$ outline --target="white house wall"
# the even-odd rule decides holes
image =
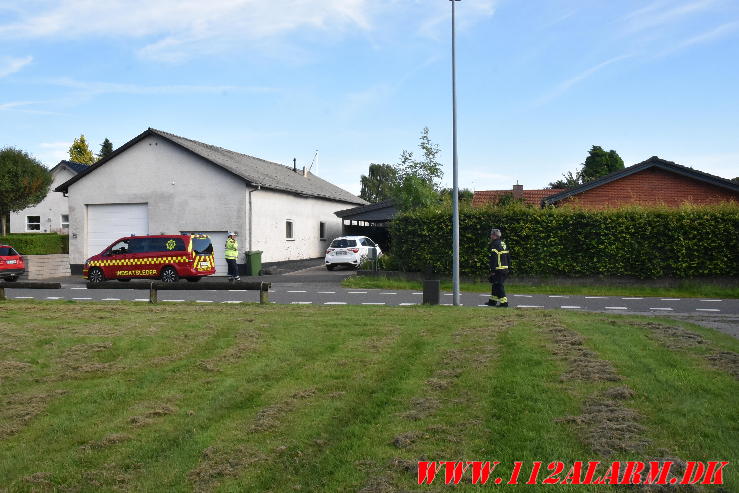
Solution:
[[[341,219],[335,216],[335,212],[352,206],[352,204],[290,194],[262,189],[252,193],[252,205],[253,209],[252,228],[254,235],[252,242],[252,250],[262,250],[262,262],[271,262],[321,257],[325,255],[325,250],[332,239],[341,235]],[[293,221],[293,240],[286,239],[286,223],[288,219]],[[319,223],[322,221],[326,223],[326,240],[319,239]],[[243,241],[239,247],[248,250],[248,235]]]
[[[68,214],[69,210],[67,198],[60,192],[53,192],[55,188],[75,176],[68,168],[61,166],[53,173],[53,180],[48,194],[40,203],[35,206],[10,214],[10,223],[9,225],[11,233],[21,233],[28,232],[26,229],[26,216],[40,216],[40,230],[33,232],[61,232],[66,233],[66,229],[63,230],[61,226],[61,216]]]
[[[90,256],[100,252],[87,252],[86,212],[88,204],[125,204],[148,203],[148,234],[178,234],[183,231],[222,231],[235,230],[242,234],[246,227],[246,183],[236,176],[181,148],[159,137],[148,136],[75,183],[69,186],[70,244],[70,264],[81,264]]]

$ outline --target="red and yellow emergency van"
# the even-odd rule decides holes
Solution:
[[[135,278],[158,278],[165,282],[176,282],[182,277],[194,283],[204,277],[215,273],[215,262],[212,243],[207,235],[164,235],[132,236],[118,239],[100,253],[88,259],[83,266],[83,277],[93,284],[110,279],[125,281]]]

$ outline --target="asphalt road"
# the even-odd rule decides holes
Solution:
[[[509,299],[510,308],[527,309],[557,309],[579,311],[670,316],[707,321],[709,325],[739,337],[739,299],[697,298],[666,298],[626,296],[535,295],[511,293]],[[341,282],[347,275],[353,275],[353,271],[337,271],[329,272],[318,266],[287,274],[257,278],[242,278],[242,280],[262,280],[273,283],[269,295],[271,303],[332,306],[339,305],[408,306],[420,304],[422,300],[422,291],[382,289],[355,289],[342,287]],[[69,277],[53,280],[62,284],[62,290],[6,289],[6,296],[11,299],[62,300],[114,302],[123,300],[128,301],[148,302],[148,291],[124,289],[87,289],[84,280],[79,277]],[[204,303],[253,303],[259,301],[259,292],[240,290],[235,285],[233,290],[159,291],[159,301],[165,303],[191,302]],[[488,294],[462,293],[459,299],[462,305],[468,307],[484,307],[490,310],[502,310],[485,306]],[[452,292],[441,292],[441,305],[452,305]],[[203,279],[201,283],[208,283],[212,278]]]

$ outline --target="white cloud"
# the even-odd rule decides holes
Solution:
[[[587,69],[573,77],[564,81],[561,83],[549,93],[534,103],[534,106],[539,106],[561,95],[567,91],[573,86],[591,76],[602,69],[612,64],[631,57],[632,55],[627,54],[616,56]]]
[[[633,33],[655,28],[667,24],[675,22],[700,12],[706,10],[716,4],[716,0],[695,0],[687,2],[674,6],[674,2],[668,2],[660,0],[630,13],[623,18],[626,23],[626,28],[629,33]]]
[[[32,56],[27,56],[22,58],[0,57],[0,78],[2,78],[19,71],[24,67],[32,62],[33,58]]]
[[[69,78],[57,78],[46,81],[50,84],[79,90],[87,95],[112,94],[184,94],[199,93],[216,94],[230,92],[256,92],[260,93],[275,92],[275,88],[259,86],[238,86],[220,85],[212,86],[190,85],[168,85],[150,86],[134,84],[115,83],[94,81],[80,81]]]
[[[664,51],[660,55],[668,55],[689,47],[692,46],[714,41],[730,35],[739,30],[739,21],[726,23],[700,34],[687,39]]]
[[[60,162],[58,161],[69,159],[69,149],[73,142],[45,142],[38,145],[39,150],[35,154],[42,162],[52,167]]]
[[[138,40],[133,49],[143,58],[175,62],[198,56],[237,51],[267,52],[280,48],[282,38],[304,32],[319,32],[322,39],[360,32],[369,32],[402,22],[404,30],[431,31],[448,16],[449,7],[447,1],[368,0],[214,0],[71,0],[26,0],[13,7],[14,15],[5,17],[9,20],[0,23],[0,39],[25,39],[52,38],[56,40],[112,37]],[[470,23],[477,17],[492,15],[497,0],[474,0],[460,6],[460,24]],[[299,49],[300,43],[295,41],[292,49]]]

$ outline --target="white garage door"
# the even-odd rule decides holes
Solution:
[[[220,276],[226,276],[228,272],[227,265],[225,259],[225,242],[227,238],[227,231],[182,231],[181,234],[192,234],[194,233],[205,234],[209,236],[212,242],[216,267],[216,273],[213,275]],[[239,244],[239,251],[243,250]]]
[[[87,257],[96,255],[118,238],[134,235],[148,235],[148,204],[101,204],[101,205],[87,205]]]

